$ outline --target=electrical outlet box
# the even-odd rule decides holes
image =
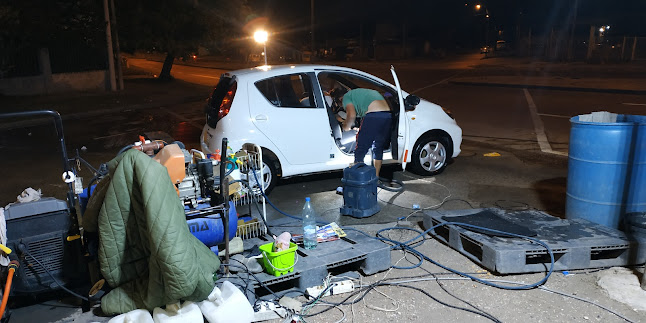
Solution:
[[[349,280],[344,280],[344,281],[333,283],[331,288],[328,289],[322,297],[339,294],[346,293],[353,291],[354,287],[353,282]],[[322,285],[311,287],[306,289],[307,294],[312,298],[317,298],[326,288]]]
[[[257,322],[270,320],[275,319],[281,319],[287,317],[287,311],[282,307],[276,305],[275,303],[263,301],[260,301],[255,307],[254,317],[252,322]]]

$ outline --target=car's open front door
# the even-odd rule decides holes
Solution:
[[[402,163],[402,169],[405,170],[408,159],[407,157],[408,153],[407,147],[409,138],[408,127],[408,119],[406,118],[404,100],[400,84],[397,75],[395,71],[394,66],[391,66],[391,72],[394,79],[395,84],[397,88],[399,103],[398,123],[397,136],[397,142],[396,149],[393,149],[392,154],[394,159],[400,160]]]

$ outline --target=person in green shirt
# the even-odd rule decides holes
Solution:
[[[378,177],[382,163],[383,155],[383,150],[386,149],[390,141],[392,118],[390,107],[382,95],[376,90],[361,88],[357,88],[346,92],[341,88],[337,88],[331,93],[335,102],[345,108],[346,114],[345,118],[337,117],[342,124],[341,126],[343,131],[347,131],[352,130],[357,117],[362,118],[361,124],[357,134],[357,143],[354,161],[356,163],[363,163],[365,156],[374,143],[374,166]]]

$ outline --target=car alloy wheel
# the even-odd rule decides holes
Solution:
[[[412,170],[419,175],[435,175],[441,173],[446,168],[448,160],[448,154],[446,141],[441,138],[426,136],[420,138],[414,147],[412,159]]]

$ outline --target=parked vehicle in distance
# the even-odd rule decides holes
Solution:
[[[507,41],[502,40],[498,40],[496,43],[496,45],[495,50],[498,51],[505,50],[507,49],[506,42]]]
[[[379,91],[387,101],[393,114],[393,128],[391,132],[391,146],[384,154],[383,163],[400,163],[417,174],[430,175],[438,174],[444,170],[451,158],[459,155],[463,132],[449,112],[437,105],[401,91],[396,73],[391,69],[396,86],[374,76],[358,70],[336,66],[314,65],[285,65],[280,66],[263,66],[229,72],[222,75],[206,105],[206,121],[201,138],[202,150],[206,153],[214,153],[221,148],[223,138],[227,138],[231,148],[235,151],[245,143],[253,143],[262,147],[263,157],[262,175],[268,191],[272,189],[279,177],[288,177],[343,169],[353,162],[356,136],[354,131],[343,132],[332,109],[329,91],[335,88],[367,88]],[[366,155],[366,163],[371,163],[371,157]]]

